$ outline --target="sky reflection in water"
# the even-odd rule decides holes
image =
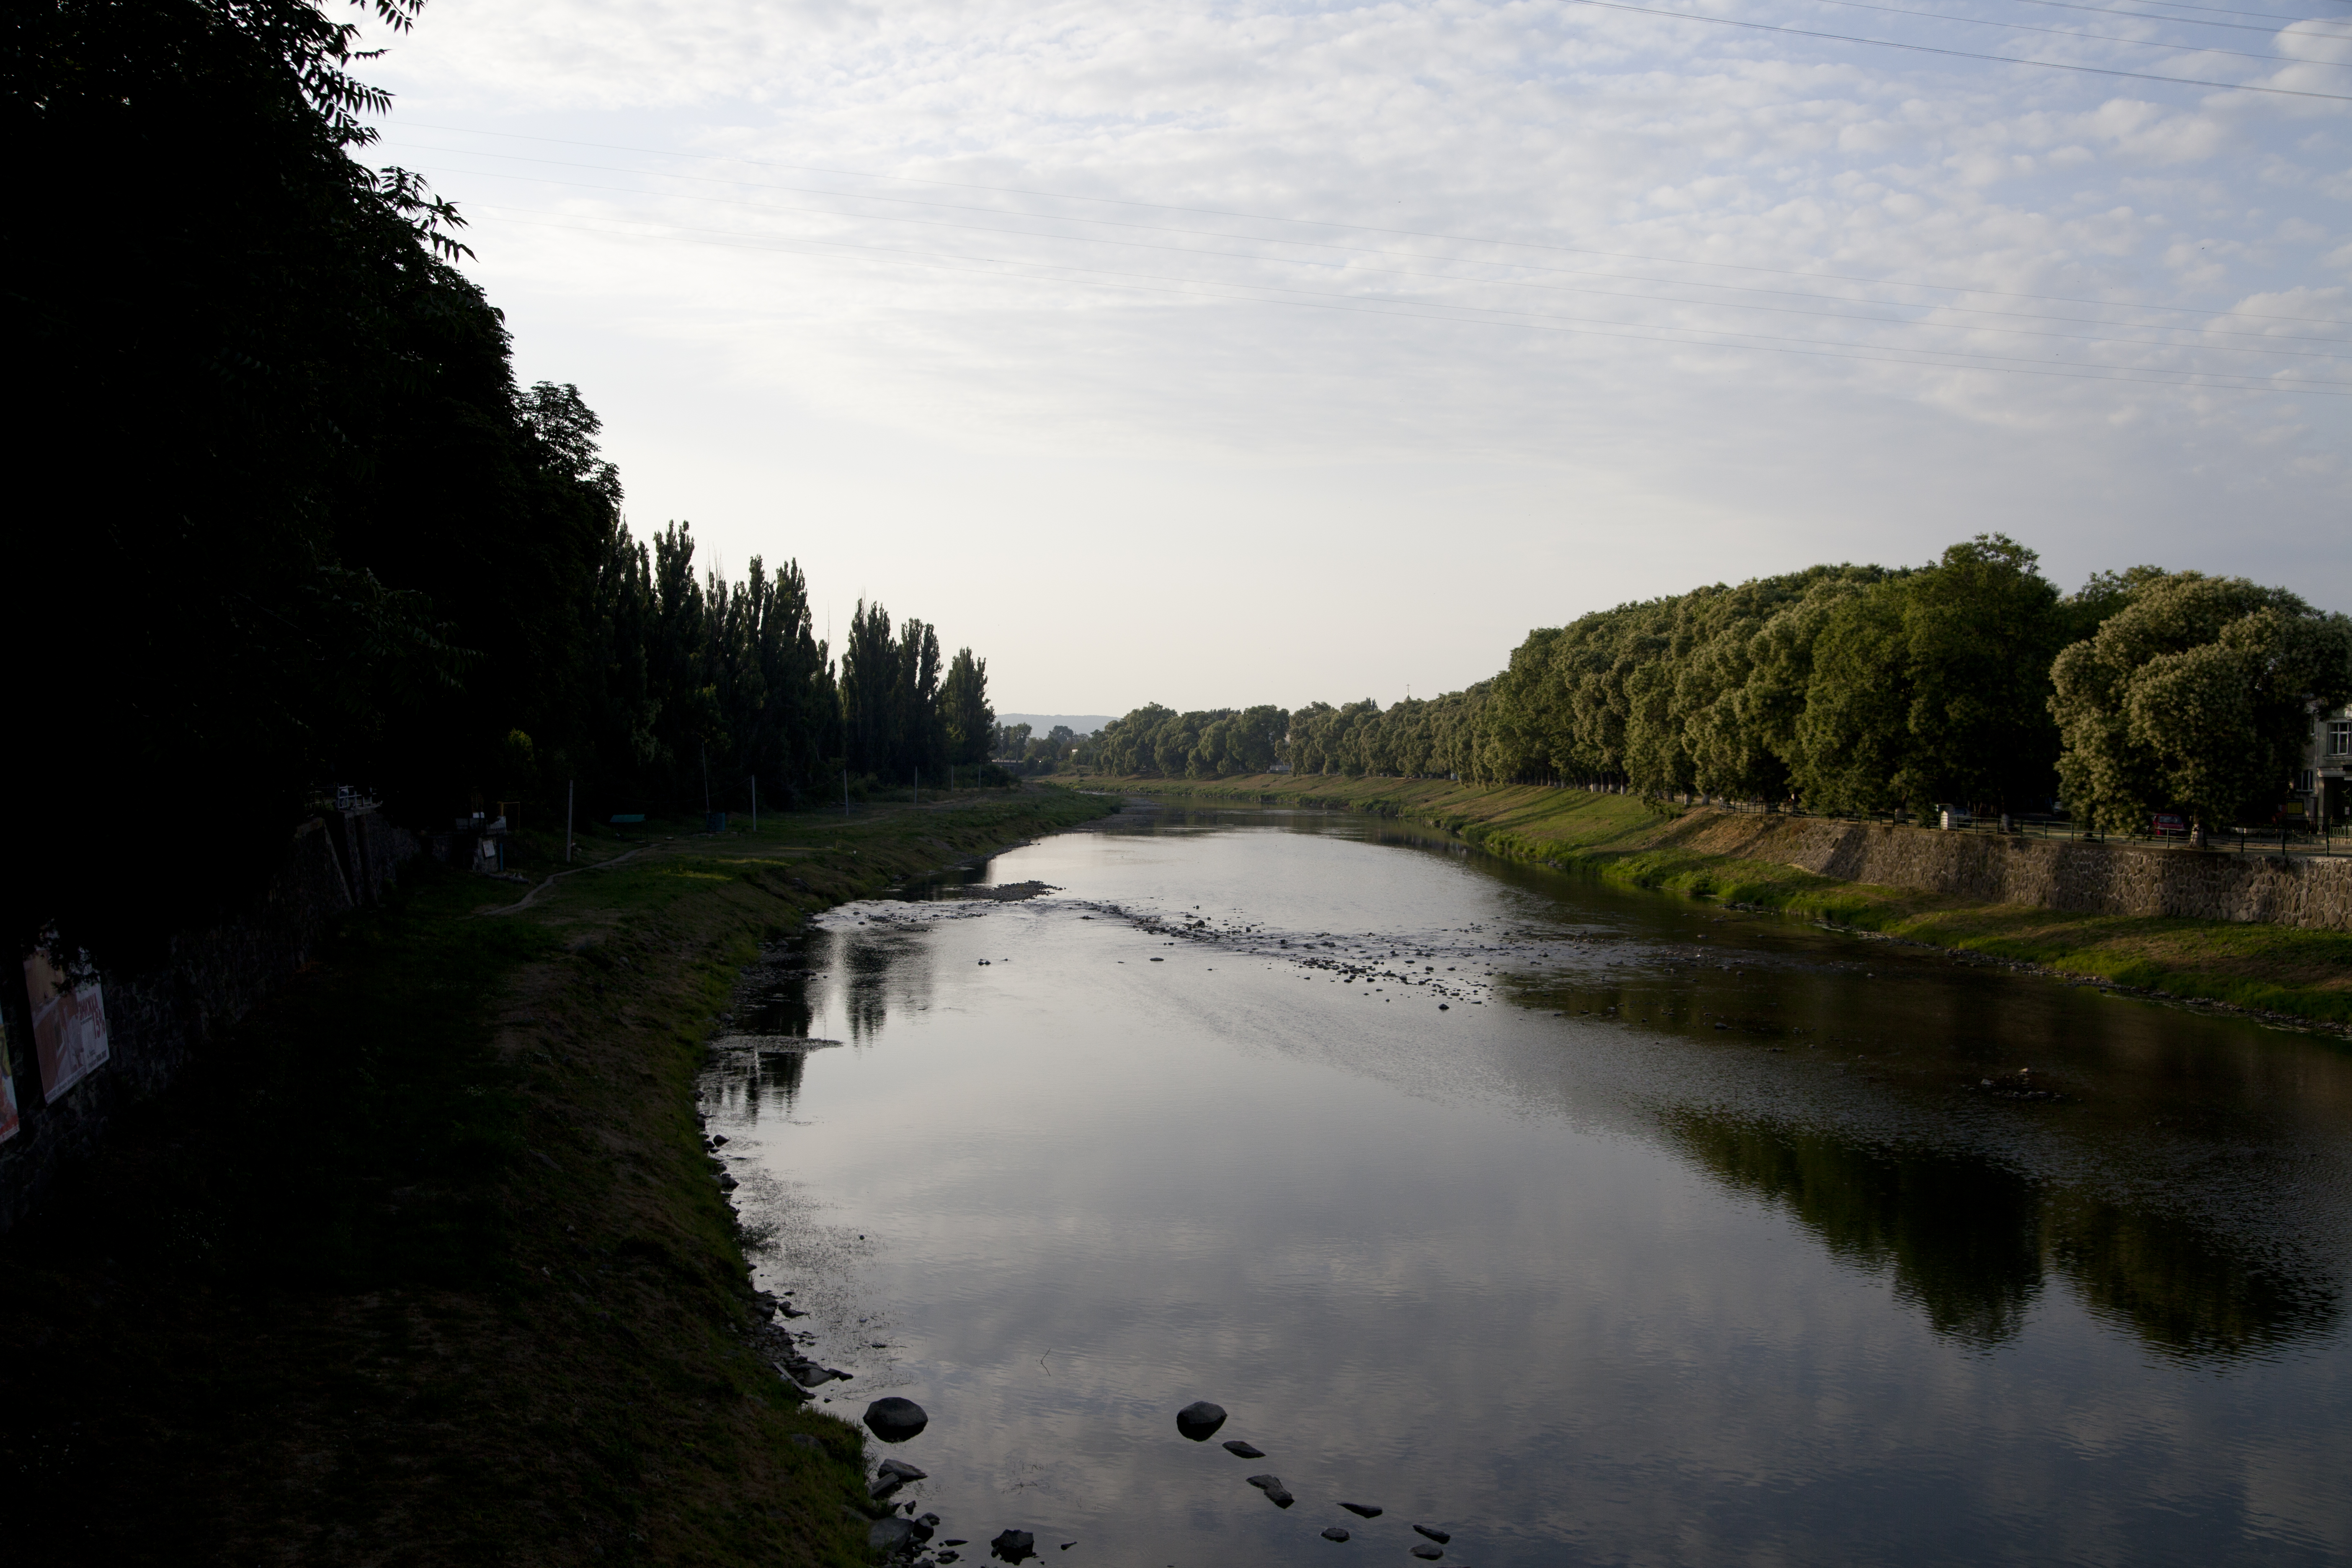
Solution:
[[[903,1452],[933,1478],[903,1494],[977,1544],[1007,1526],[1034,1530],[1047,1557],[1112,1563],[1286,1563],[1307,1551],[1402,1557],[1416,1519],[1454,1531],[1447,1562],[2341,1562],[2352,1550],[2341,1459],[2352,1425],[2342,1306],[2352,1161],[2352,1061],[2335,1045],[1496,863],[1363,818],[1169,815],[1131,818],[1000,856],[978,878],[1060,889],[1030,903],[897,902],[847,908],[749,976],[734,1027],[757,1038],[719,1050],[705,1088],[769,1289],[791,1288],[816,1359],[857,1373],[827,1391],[845,1415],[887,1392],[920,1400],[933,1421]],[[1247,1462],[1176,1434],[1174,1411],[1213,1398],[1268,1457]],[[1299,1500],[1278,1510],[1242,1478],[1276,1473]],[[2001,1099],[2021,1067],[2061,1101]],[[1371,1522],[1339,1511],[1341,1499],[1384,1506]],[[780,1036],[842,1044],[773,1049]]]

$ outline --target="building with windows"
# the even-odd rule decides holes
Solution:
[[[2296,794],[2302,797],[2308,814],[2306,820],[2315,823],[2340,823],[2351,818],[2352,792],[2347,792],[2347,773],[2352,773],[2352,707],[2340,707],[2316,715],[2303,769],[2295,782]]]

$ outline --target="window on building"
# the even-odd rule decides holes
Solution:
[[[2352,756],[2352,720],[2329,721],[2327,727],[2327,748],[2329,756]]]
[[[2313,792],[2315,785],[2315,774],[2313,770],[2305,769],[2299,773],[2296,789],[2302,793],[2308,794]]]

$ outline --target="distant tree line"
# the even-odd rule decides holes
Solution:
[[[1028,722],[995,726],[991,757],[1003,771],[1011,775],[1032,775],[1050,773],[1069,764],[1083,739],[1068,724],[1055,724],[1042,736],[1035,734]]]
[[[20,950],[54,921],[67,943],[122,956],[242,896],[272,869],[288,829],[337,783],[371,788],[404,820],[444,825],[478,801],[527,798],[543,825],[576,780],[583,814],[680,808],[740,803],[751,777],[778,803],[823,788],[842,770],[881,776],[984,756],[992,729],[983,664],[965,651],[944,662],[933,628],[863,605],[838,665],[813,633],[802,574],[754,561],[740,583],[696,569],[686,527],[633,539],[593,415],[572,386],[516,384],[504,320],[462,272],[461,217],[409,173],[361,161],[384,96],[355,78],[357,30],[311,0],[37,0],[16,14],[8,84],[21,233],[2,257],[20,401],[7,434],[18,499],[5,648],[18,680],[16,754],[38,761],[9,770],[5,911]],[[424,0],[367,0],[365,10],[403,29]]]
[[[2071,595],[2042,578],[2034,552],[1997,532],[1953,545],[1927,567],[1827,566],[1621,606],[1529,634],[1496,677],[1433,700],[1178,712],[1153,704],[1130,712],[1080,746],[1080,765],[1144,775],[1217,777],[1258,772],[1279,761],[1305,773],[1574,782],[1661,798],[1719,797],[1849,813],[1928,811],[1944,803],[1991,812],[2042,812],[2060,801],[2105,830],[2145,829],[2151,812],[2178,809],[2208,826],[2266,815],[2290,779],[2315,712],[2352,697],[2352,621],[2244,581],[2143,567],[2099,575]]]

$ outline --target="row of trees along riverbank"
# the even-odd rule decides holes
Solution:
[[[814,636],[801,572],[754,559],[740,582],[698,570],[685,526],[634,539],[594,415],[572,385],[517,384],[504,319],[463,272],[462,217],[411,173],[362,161],[386,99],[354,76],[356,29],[305,0],[43,0],[15,16],[10,89],[23,212],[40,214],[41,238],[5,253],[20,384],[35,388],[10,431],[23,523],[12,539],[19,605],[0,633],[19,683],[19,751],[39,762],[8,770],[5,916],[20,951],[54,921],[66,946],[119,959],[243,896],[271,870],[289,828],[338,783],[376,793],[395,817],[429,826],[503,798],[557,812],[574,780],[583,815],[693,808],[744,805],[754,776],[763,803],[837,788],[840,769],[892,779],[986,759],[991,733],[983,662],[966,650],[945,661],[935,629],[862,605],[839,660]],[[364,9],[404,29],[423,0],[373,0]],[[148,813],[167,817],[163,837],[127,826]]]
[[[1655,797],[1710,796],[1859,814],[1956,804],[1988,812],[2040,813],[2060,804],[2103,832],[2145,831],[2152,812],[2182,810],[2202,826],[2267,817],[2298,766],[2314,715],[2352,697],[2352,621],[2244,580],[2144,566],[2096,575],[2070,595],[2042,576],[2034,552],[1999,533],[1953,545],[1926,567],[1826,566],[1619,606],[1529,634],[1494,678],[1435,699],[1176,712],[1155,704],[1134,710],[1076,746],[1078,766],[1143,776],[1232,777],[1285,763],[1303,773],[1580,782]]]

